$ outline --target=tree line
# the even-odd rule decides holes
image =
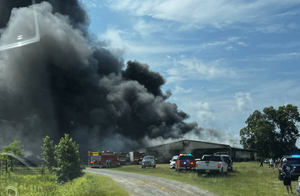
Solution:
[[[256,110],[249,116],[245,122],[246,126],[240,130],[240,136],[241,138],[240,143],[242,144],[243,148],[257,150],[258,152],[258,156],[266,158],[271,157],[276,158],[293,153],[298,151],[298,148],[296,146],[296,142],[299,137],[298,125],[296,124],[300,122],[300,117],[298,107],[291,104],[285,106],[281,106],[276,109],[272,106],[264,108],[262,112]]]
[[[53,140],[52,141],[48,135],[43,140],[41,159],[43,164],[46,169],[46,171],[57,176],[57,182],[61,184],[72,180],[83,175],[83,171],[84,167],[80,159],[79,154],[79,145],[71,138],[66,134],[62,137],[57,145],[54,145]],[[20,141],[16,140],[9,145],[4,147],[1,152],[0,159],[6,160],[8,164],[11,164],[13,158],[4,154],[9,153],[21,157],[25,156],[24,150],[24,146],[22,145]]]

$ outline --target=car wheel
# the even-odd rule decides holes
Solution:
[[[220,173],[222,176],[223,172],[223,168],[222,167]]]

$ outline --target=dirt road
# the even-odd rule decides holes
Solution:
[[[148,195],[155,196],[153,195],[166,196],[186,195],[189,196],[198,195],[205,196],[217,196],[205,190],[189,185],[179,182],[163,178],[133,173],[116,171],[108,169],[91,169],[89,168],[84,171],[88,172],[101,175],[106,176],[111,178],[118,183],[129,192],[130,195],[137,195],[141,196],[145,195],[150,196]]]

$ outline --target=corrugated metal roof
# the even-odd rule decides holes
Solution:
[[[205,149],[224,148],[230,148],[230,145],[224,144],[214,143],[201,141],[191,140],[180,140],[182,141],[178,141],[170,143],[149,147],[145,149],[148,150],[160,150],[164,149],[171,150],[179,150],[187,148],[196,149]]]

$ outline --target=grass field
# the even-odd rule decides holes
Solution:
[[[124,189],[111,179],[106,177],[91,174],[87,174],[70,182],[66,183],[62,185],[58,185],[55,181],[55,176],[51,175],[47,175],[43,177],[40,175],[16,175],[11,173],[10,177],[6,176],[6,179],[3,174],[0,177],[0,195],[7,195],[6,190],[8,186],[16,187],[20,196],[70,196],[94,196],[103,195],[107,196],[118,195],[124,196],[128,195],[127,191]]]
[[[282,181],[277,180],[278,170],[276,167],[273,171],[266,164],[264,168],[259,168],[259,162],[243,162],[239,163],[235,162],[233,166],[234,166],[234,171],[226,175],[206,176],[205,175],[199,178],[196,173],[184,172],[178,173],[173,170],[175,169],[169,169],[169,164],[159,164],[155,169],[151,168],[141,169],[141,165],[132,165],[115,168],[114,170],[138,173],[166,178],[178,181],[196,186],[205,189],[222,196],[253,196],[276,195],[280,196],[285,194],[286,190]],[[292,181],[292,186],[294,193],[297,181]]]

